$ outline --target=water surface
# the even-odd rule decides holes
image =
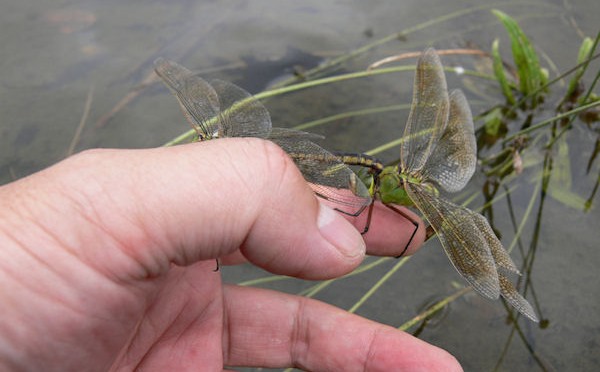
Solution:
[[[255,93],[301,71],[384,37],[457,12],[464,14],[431,24],[363,54],[343,65],[337,73],[362,70],[370,63],[390,54],[421,50],[430,44],[439,49],[473,46],[489,51],[493,40],[500,37],[502,53],[510,59],[510,48],[506,34],[489,10],[496,7],[517,18],[542,56],[552,76],[573,66],[582,35],[595,37],[600,6],[597,1],[478,2],[474,1],[364,1],[325,3],[321,1],[179,1],[127,2],[98,0],[38,2],[27,0],[7,0],[0,14],[2,57],[0,67],[0,182],[7,183],[64,159],[82,115],[89,91],[93,94],[88,121],[75,151],[94,147],[141,148],[158,146],[188,129],[175,101],[161,85],[151,85],[100,127],[98,121],[151,74],[152,61],[162,55],[211,77],[229,80]],[[519,323],[525,338],[535,351],[535,359],[506,322],[506,311],[500,302],[489,302],[470,292],[452,303],[442,319],[420,331],[420,337],[455,354],[467,370],[515,370],[589,370],[598,365],[598,338],[600,331],[597,269],[600,265],[597,227],[598,207],[585,214],[577,203],[571,207],[551,196],[544,200],[536,255],[530,278],[537,297],[536,309],[550,324],[545,329],[521,319]],[[290,127],[338,113],[372,107],[410,103],[412,74],[407,72],[324,86],[271,99],[266,103],[276,126]],[[413,317],[426,303],[449,296],[465,283],[454,271],[436,241],[412,257],[357,313],[396,327]],[[327,147],[346,151],[365,151],[401,136],[407,113],[406,109],[383,114],[349,118],[313,130],[328,135]],[[565,138],[566,154],[556,154],[556,163],[569,169],[568,182],[559,179],[557,190],[589,197],[600,169],[596,161],[588,174],[585,168],[598,134],[578,121]],[[523,155],[528,168],[510,183],[513,212],[520,223],[533,196],[533,213],[524,226],[521,242],[526,252],[531,244],[540,198],[536,187],[544,151],[532,145]],[[369,272],[337,282],[318,294],[317,298],[348,309],[396,262],[391,260]],[[449,86],[467,91],[475,114],[504,101],[494,83],[462,76],[449,76]],[[508,246],[515,235],[505,198],[494,204],[494,225],[502,234],[503,243]],[[236,282],[266,275],[246,266],[222,269],[227,281]],[[287,280],[269,286],[295,293],[315,283]],[[486,177],[478,173],[463,196],[480,193]],[[446,65],[475,64],[471,57],[444,57]],[[378,155],[391,161],[399,155],[396,148]],[[534,122],[553,115],[542,110]],[[471,203],[475,209],[484,202],[480,196]],[[518,264],[522,258],[517,249],[512,254]],[[484,155],[497,151],[498,146],[485,150]]]

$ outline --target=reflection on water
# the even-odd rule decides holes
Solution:
[[[334,73],[358,71],[380,58],[406,51],[420,51],[428,44],[440,49],[473,46],[489,51],[491,42],[499,36],[503,55],[510,56],[509,40],[484,3],[470,1],[432,2],[415,1],[342,4],[313,1],[222,1],[218,2],[156,1],[150,3],[105,1],[41,2],[9,0],[0,15],[3,57],[0,63],[0,178],[2,184],[35,171],[63,158],[83,113],[88,91],[95,86],[89,121],[77,148],[104,147],[136,148],[157,146],[188,129],[184,120],[166,90],[153,83],[152,60],[161,55],[214,77],[229,80],[254,93],[295,73],[300,77],[317,64],[389,35],[394,39],[342,64]],[[548,155],[540,146],[545,139],[532,143],[521,154],[524,170],[518,178],[509,180],[510,200],[502,196],[494,205],[492,219],[505,245],[510,246],[516,231],[522,231],[512,255],[519,262],[537,240],[529,290],[535,290],[535,308],[550,323],[546,330],[520,320],[522,338],[512,334],[504,307],[467,293],[451,303],[439,326],[421,328],[420,337],[453,352],[467,370],[490,370],[501,360],[500,370],[534,370],[546,365],[561,371],[572,365],[588,371],[597,364],[595,340],[598,336],[600,305],[594,294],[599,291],[596,271],[600,264],[597,242],[598,207],[585,214],[576,204],[565,203],[565,192],[589,198],[598,176],[598,160],[586,171],[598,133],[597,124],[587,127],[578,121],[552,152],[555,189],[542,203],[537,187]],[[410,102],[412,71],[338,83],[273,98],[266,102],[275,126],[291,126],[349,111]],[[600,3],[589,1],[568,5],[542,1],[533,3],[503,2],[502,10],[516,17],[543,56],[542,64],[549,67],[551,77],[574,66],[581,35],[595,36]],[[357,313],[396,326],[408,321],[432,294],[449,296],[457,290],[452,281],[462,285],[435,242],[431,242],[400,269]],[[344,118],[313,130],[327,135],[332,149],[365,151],[399,137],[408,112],[396,109],[380,114]],[[336,282],[319,294],[319,298],[348,309],[392,266],[387,262],[370,271]],[[450,77],[449,85],[467,90],[475,115],[503,101],[494,83],[463,75]],[[222,269],[227,280],[234,282],[263,275],[246,267]],[[134,90],[140,89],[105,125],[97,127],[94,123]],[[294,293],[314,283],[287,281],[272,285]],[[478,60],[466,57],[443,57],[444,64],[473,66]],[[410,29],[422,23],[461,10],[465,14],[416,29]],[[480,172],[470,184],[470,193],[480,191],[486,180]],[[548,118],[554,113],[540,110],[532,123]],[[397,147],[379,155],[391,161],[397,154]],[[589,84],[599,65],[595,64],[586,80]],[[523,339],[535,350],[535,357],[525,348]],[[475,199],[471,207],[481,206],[483,198]],[[553,107],[554,96],[549,96],[546,107]],[[498,144],[481,155],[497,152]],[[477,5],[480,10],[466,11]],[[521,225],[522,216],[530,217]]]

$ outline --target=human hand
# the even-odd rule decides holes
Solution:
[[[455,359],[446,352],[395,329],[362,318],[315,300],[261,289],[224,285],[215,269],[215,258],[226,264],[244,259],[271,272],[311,279],[334,278],[352,270],[364,259],[365,247],[361,235],[343,217],[319,202],[292,163],[274,144],[256,139],[225,139],[176,147],[145,150],[96,150],[83,152],[43,171],[0,188],[0,302],[3,308],[0,320],[0,368],[20,370],[222,370],[224,366],[298,367],[313,370],[446,370],[461,370]],[[412,230],[412,223],[384,208],[375,212],[372,228],[365,238],[369,253],[392,255],[402,250]],[[413,252],[424,239],[421,227],[408,253]]]

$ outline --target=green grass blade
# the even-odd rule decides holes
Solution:
[[[493,67],[494,73],[500,85],[503,94],[509,103],[512,105],[516,103],[516,100],[512,92],[511,86],[509,84],[505,72],[503,65],[502,59],[499,52],[499,40],[495,39],[492,45],[492,49]]]
[[[545,83],[546,78],[540,66],[538,57],[531,43],[516,21],[504,12],[497,10],[492,10],[493,14],[501,21],[508,33],[511,40],[511,47],[515,63],[518,71],[520,88],[521,92],[526,95],[532,92]],[[531,101],[535,104],[537,96]]]
[[[391,276],[407,262],[411,257],[404,257],[397,262],[392,269],[388,270],[377,283],[372,286],[351,308],[346,311],[351,313],[355,313],[372,295],[378,291],[381,286],[389,280]]]
[[[442,309],[443,307],[447,306],[452,302],[469,292],[472,291],[472,287],[464,287],[453,294],[438,302],[423,312],[414,317],[403,324],[396,329],[406,331],[420,322],[424,321],[426,319]]]
[[[592,49],[594,43],[592,39],[587,36],[583,41],[579,50],[577,61],[578,64],[581,64],[591,57]],[[565,96],[568,97],[572,96],[576,91],[582,76],[584,75],[586,65],[582,65],[575,73],[572,79],[570,80],[567,92]]]
[[[565,118],[569,118],[570,116],[575,115],[600,105],[600,101],[596,101],[585,105],[583,105],[569,111],[556,115],[553,117],[542,121],[512,134],[504,139],[502,143],[505,144],[512,140],[518,136],[526,134],[534,131],[551,124],[558,120]]]

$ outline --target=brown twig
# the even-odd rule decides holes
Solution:
[[[92,84],[89,88],[81,119],[70,144],[66,153],[66,157],[72,155],[79,141],[82,132],[89,115],[90,110],[93,99],[94,85]]]

